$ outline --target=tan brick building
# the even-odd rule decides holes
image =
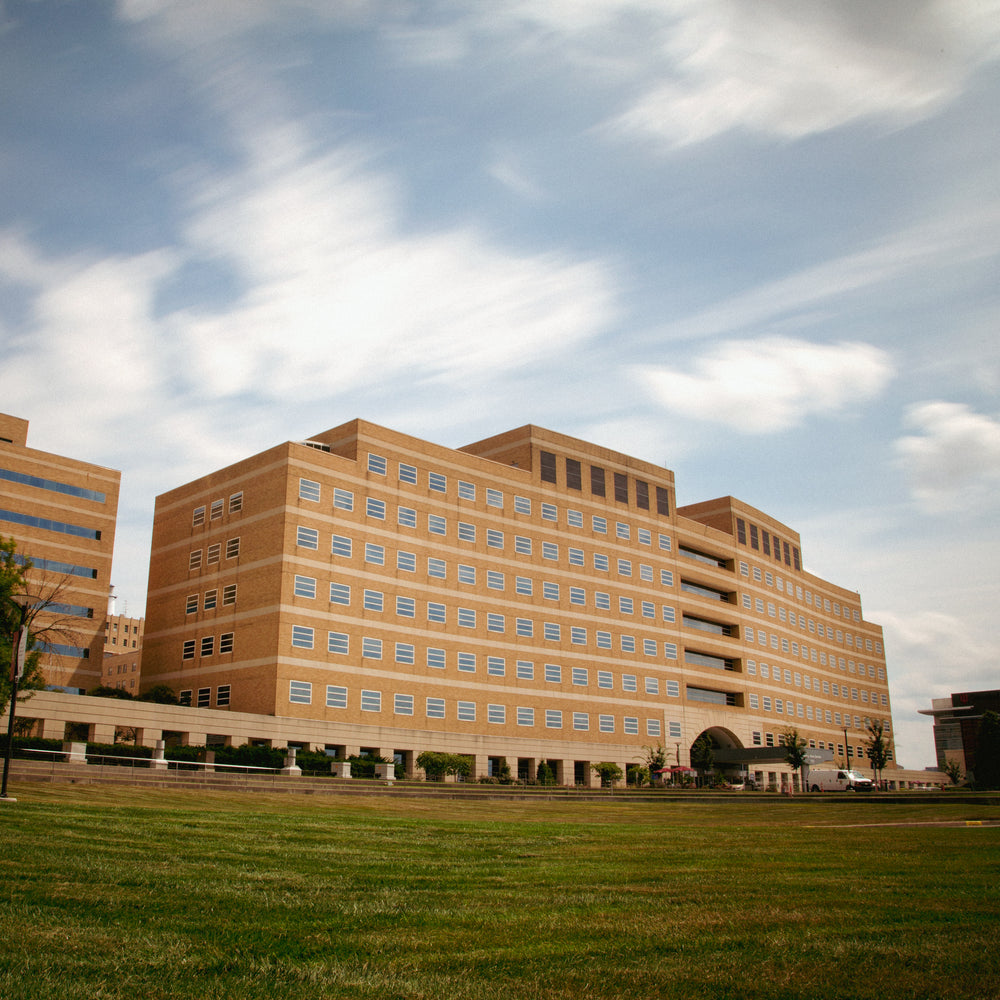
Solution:
[[[121,473],[96,465],[27,448],[28,421],[0,413],[0,535],[15,538],[19,553],[28,557],[34,565],[28,577],[34,591],[48,597],[56,586],[59,592],[50,611],[39,619],[39,625],[58,617],[67,632],[43,650],[42,666],[49,685],[71,691],[84,690],[101,683],[105,625]]]
[[[845,742],[860,747],[868,719],[891,721],[881,628],[863,620],[859,596],[804,572],[799,535],[772,518],[730,497],[676,509],[673,473],[664,468],[537,427],[526,426],[454,451],[362,421],[353,421],[305,441],[283,444],[158,497],[154,521],[142,673],[144,687],[166,682],[194,706],[322,721],[331,752],[373,751],[409,762],[423,749],[470,753],[478,774],[493,773],[502,761],[529,778],[542,759],[551,761],[562,783],[588,783],[594,761],[639,762],[647,745],[663,744],[681,764],[701,732],[715,737],[721,761],[743,755],[759,779],[774,779],[782,732],[794,725],[823,756],[843,757]]]
[[[140,689],[140,678],[141,658],[144,630],[144,619],[109,613],[106,620],[104,653],[101,682],[104,686],[120,688],[136,696]]]

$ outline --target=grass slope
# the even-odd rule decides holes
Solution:
[[[0,807],[0,996],[28,1000],[386,998],[720,998],[983,998],[1000,996],[1000,827],[930,826],[932,820],[990,818],[1000,809],[980,806],[760,799],[640,803],[488,802],[220,795],[47,785],[18,785],[18,804]]]

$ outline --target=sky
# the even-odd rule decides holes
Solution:
[[[143,615],[154,496],[284,440],[301,440],[357,416],[453,448],[529,422],[670,467],[681,504],[734,494],[800,532],[805,569],[861,594],[865,617],[884,626],[898,758],[908,768],[934,764],[931,720],[916,713],[950,692],[1000,687],[994,620],[1000,601],[1000,112],[1000,0],[757,0],[0,0],[0,328],[3,410],[30,421],[29,446],[123,471],[113,574],[120,614]]]

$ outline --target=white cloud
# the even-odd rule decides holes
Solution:
[[[937,512],[995,504],[996,488],[1000,481],[1000,420],[976,413],[964,404],[934,401],[914,405],[907,412],[905,424],[917,433],[899,438],[896,443],[897,458],[907,474],[917,501],[928,511]]]
[[[696,360],[694,375],[668,368],[648,366],[635,369],[635,373],[663,408],[698,419],[726,424],[748,433],[763,433],[789,429],[809,415],[835,412],[871,399],[879,393],[894,373],[888,355],[874,347],[861,343],[816,344],[788,338],[774,337],[764,339],[722,342]]]

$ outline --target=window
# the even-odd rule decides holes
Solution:
[[[217,597],[218,593],[216,589],[205,591],[203,606],[205,611],[214,609],[217,605]]]
[[[611,715],[600,714],[598,717],[598,728],[601,733],[614,733],[615,727],[614,717]]]
[[[231,685],[220,685],[217,690],[216,703],[216,707],[222,707],[229,706],[231,697]]]
[[[561,683],[562,675],[561,666],[556,664],[545,664],[544,669],[544,678],[546,682],[553,683]]]
[[[605,479],[605,471],[602,467],[591,466],[591,491],[593,495],[603,497],[606,495]]]
[[[382,659],[383,644],[381,639],[370,637],[363,637],[362,644],[362,654],[363,658],[378,660]]]
[[[196,593],[195,595],[189,595],[186,600],[186,614],[192,614],[198,612],[199,597]]]
[[[203,657],[212,656],[214,652],[214,636],[206,636],[201,639],[200,655]]]
[[[476,611],[473,609],[458,607],[458,627],[471,628],[476,628]]]
[[[400,550],[397,553],[397,570],[404,572],[416,572],[416,557],[415,553]]]
[[[428,621],[446,623],[446,606],[442,603],[432,602],[428,602],[427,607],[427,617]]]
[[[665,684],[665,692],[668,697],[680,697],[679,681],[675,680],[667,680]]]
[[[625,716],[623,722],[623,729],[626,735],[638,735],[639,730],[638,723],[638,719],[635,717],[631,717]]]
[[[595,634],[596,644],[598,648],[607,649],[612,649],[612,639],[610,631],[598,630]]]
[[[579,731],[589,731],[589,716],[587,713],[577,712],[573,712],[572,715],[573,725],[573,729]]]
[[[289,682],[289,701],[293,703],[306,705],[311,704],[311,683],[307,682],[293,680]]]
[[[430,514],[428,517],[428,530],[430,534],[442,535],[446,535],[446,520],[443,516]]]
[[[472,542],[476,542],[476,529],[475,525],[465,522],[458,522],[458,538],[463,541]]]
[[[200,506],[193,511],[192,526],[199,526],[205,523],[206,508],[204,506]]]
[[[552,453],[544,450],[540,452],[540,477],[542,482],[557,483],[556,462],[556,456]]]
[[[331,549],[333,555],[346,558],[352,557],[352,539],[345,536],[333,535]]]
[[[219,654],[230,654],[233,652],[234,644],[234,633],[231,632],[220,634],[219,649]]]
[[[652,542],[651,530],[644,528],[637,528],[637,537],[640,544],[651,546]]]
[[[646,677],[644,680],[644,689],[646,694],[659,695],[659,679],[651,677]]]
[[[188,690],[181,690],[178,697],[179,705],[191,707],[192,692],[189,688]]]
[[[578,686],[587,686],[589,679],[589,672],[587,668],[583,667],[573,667],[571,673],[572,684]]]
[[[385,551],[382,545],[371,543],[365,543],[365,562],[370,564],[382,566],[385,561]]]
[[[637,680],[635,675],[627,674],[622,674],[622,690],[628,692],[637,692]]]
[[[516,675],[518,679],[529,680],[534,680],[534,664],[529,661],[519,661],[516,662]]]
[[[446,564],[444,560],[432,557],[429,557],[427,563],[427,575],[430,577],[444,579],[446,576]]]
[[[206,563],[209,565],[217,564],[220,560],[221,546],[220,542],[215,544],[209,545],[206,551]]]
[[[568,549],[568,560],[570,565],[582,567],[585,565],[584,551],[581,549],[572,547]]]
[[[630,528],[629,524],[621,522],[616,522],[616,537],[626,540],[630,539]]]
[[[514,509],[516,513],[527,515],[531,515],[531,499],[524,497],[515,495],[514,500]]]
[[[543,584],[543,598],[545,599],[557,601],[560,599],[560,591],[559,584],[553,582],[545,581]]]
[[[543,628],[543,635],[545,640],[558,642],[561,641],[561,626],[557,623],[545,622]]]
[[[674,583],[673,573],[669,570],[660,570],[660,580],[661,586],[668,587],[672,587]]]
[[[383,592],[365,589],[364,594],[363,606],[366,610],[380,612],[384,611],[384,597]]]
[[[340,655],[346,655],[349,651],[349,634],[330,631],[328,634],[328,652]]]
[[[202,549],[192,550],[189,556],[189,570],[199,569],[201,567],[202,559]]]
[[[487,674],[491,676],[495,676],[504,677],[506,672],[505,658],[494,656],[487,656]]]
[[[532,595],[533,590],[532,581],[530,578],[522,577],[516,577],[515,586],[516,594],[529,596]]]
[[[599,609],[610,610],[610,594],[603,592],[595,592],[594,599],[595,597],[595,607]]]
[[[532,619],[516,618],[516,635],[524,637],[533,637],[533,623]]]
[[[505,615],[497,613],[487,613],[487,631],[495,633],[505,633]]]
[[[488,589],[503,591],[505,588],[505,578],[503,573],[498,571],[487,571],[487,585]]]
[[[515,536],[514,543],[514,548],[516,553],[530,555],[532,552],[532,542],[531,538],[522,536]]]
[[[386,506],[385,501],[371,497],[366,498],[366,516],[384,521],[386,513]]]
[[[383,457],[370,453],[368,455],[368,471],[378,475],[386,475],[387,469],[387,460]]]
[[[362,689],[361,694],[361,711],[376,712],[381,712],[381,692]]]
[[[555,522],[558,518],[557,507],[552,504],[543,502],[540,506],[542,519]]]
[[[303,478],[300,478],[299,485],[299,498],[311,502],[319,502],[320,498],[320,483]]]
[[[619,597],[619,614],[634,614],[634,603],[632,598],[628,597]]]
[[[487,529],[486,536],[487,546],[502,549],[504,546],[504,532],[494,529]]]
[[[475,484],[459,480],[457,484],[457,489],[459,498],[472,501],[476,500],[476,489]]]
[[[632,564],[630,560],[618,559],[617,562],[617,568],[619,576],[632,577]]]
[[[347,688],[342,686],[328,685],[326,689],[326,706],[332,708],[347,709]]]
[[[401,596],[396,596],[396,614],[398,617],[411,618],[415,618],[415,599],[411,597]]]
[[[350,605],[350,599],[351,589],[350,584],[330,583],[330,603],[345,606]]]
[[[495,724],[504,724],[506,720],[505,711],[505,706],[493,704],[489,704],[487,712],[487,722]]]
[[[297,546],[313,550],[318,550],[318,545],[319,533],[317,529],[302,526],[298,526],[297,531]]]
[[[628,480],[625,474],[617,472],[613,474],[614,484],[614,497],[617,502],[626,504],[629,502],[628,487]]]
[[[606,554],[598,553],[594,553],[593,556],[594,569],[598,571],[609,572],[609,558]]]
[[[475,585],[476,581],[476,570],[474,566],[463,564],[459,564],[457,570],[457,577],[459,583],[471,585]]]
[[[417,468],[408,464],[400,463],[398,474],[399,481],[413,484],[417,483]]]
[[[310,627],[298,625],[293,625],[291,643],[293,647],[308,649],[313,649],[314,645],[314,629]]]
[[[445,718],[445,702],[443,698],[430,697],[426,697],[426,716],[429,718]]]
[[[472,722],[476,721],[476,706],[474,702],[458,701],[457,706],[457,717],[459,721],[465,721]]]
[[[659,737],[662,735],[662,725],[660,720],[652,719],[646,719],[646,731],[648,736]]]
[[[530,707],[521,707],[519,706],[516,711],[517,726],[534,726],[534,709]]]
[[[499,490],[487,488],[486,491],[486,502],[488,506],[502,509],[504,505],[503,493]]]
[[[554,709],[545,709],[545,727],[553,729],[562,729],[562,711]]]
[[[444,649],[429,647],[427,650],[427,666],[430,668],[443,669],[446,665],[446,655]]]
[[[412,695],[398,693],[394,695],[394,715],[412,716],[414,712],[414,699]]]
[[[397,510],[397,523],[401,526],[406,527],[415,528],[417,524],[417,516],[415,510],[407,507],[399,507]]]
[[[295,596],[311,599],[315,599],[316,595],[316,582],[315,578],[300,575],[296,575],[294,579],[294,592]]]
[[[542,547],[542,555],[544,559],[551,560],[558,560],[558,546],[556,543],[548,542],[543,542]]]
[[[676,643],[668,642],[663,642],[663,653],[665,659],[676,660],[678,653],[678,648]]]
[[[574,527],[583,528],[583,514],[581,511],[573,510],[567,510],[567,522],[570,527]]]
[[[570,603],[574,605],[585,606],[586,600],[585,590],[583,588],[575,587],[570,587],[569,594]]]
[[[437,492],[446,492],[447,486],[447,480],[445,475],[438,473],[430,472],[428,478],[428,485],[430,490]]]
[[[354,496],[353,492],[338,488],[334,488],[333,508],[348,511],[353,511],[354,503]]]

